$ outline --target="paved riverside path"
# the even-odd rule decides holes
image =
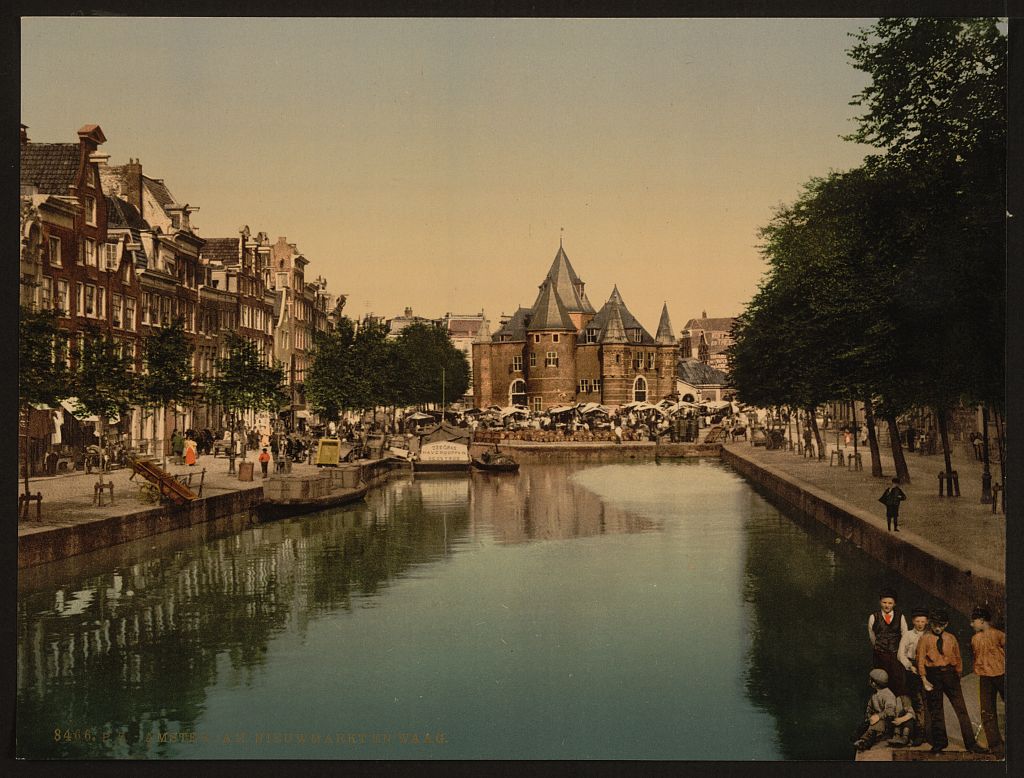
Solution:
[[[31,493],[39,492],[43,494],[41,520],[37,520],[35,503],[31,504],[27,519],[20,519],[18,523],[19,537],[34,533],[152,509],[160,504],[145,500],[139,485],[146,482],[140,474],[129,480],[133,470],[129,468],[119,468],[103,474],[103,481],[114,483],[114,505],[109,504],[109,495],[104,495],[104,503],[101,507],[93,504],[93,486],[99,478],[99,474],[80,471],[48,477],[33,477],[29,483]],[[195,466],[173,465],[169,456],[166,470],[176,476],[192,473],[192,490],[197,493],[201,470],[206,469],[202,494],[203,498],[234,491],[263,488],[259,464],[255,458],[259,452],[249,452],[246,461],[254,463],[254,481],[238,481],[237,474],[228,475],[229,460],[225,457],[201,456]],[[291,475],[314,474],[318,471],[315,465],[293,464]],[[23,481],[19,481],[19,495],[23,493],[24,487]],[[236,458],[236,469],[242,460]],[[271,462],[270,474],[275,470]]]
[[[908,498],[901,506],[899,524],[902,540],[913,542],[915,534],[964,562],[965,567],[985,567],[1006,578],[1006,516],[1000,512],[993,514],[991,505],[980,503],[982,464],[970,456],[955,452],[952,459],[953,469],[959,471],[960,497],[939,497],[937,473],[945,468],[943,455],[922,455],[907,452],[906,457],[912,482],[901,486]],[[836,447],[829,445],[825,460],[806,458],[789,449],[770,450],[752,446],[746,440],[724,444],[755,463],[768,465],[781,472],[801,480],[877,518],[881,527],[885,528],[885,508],[878,499],[895,474],[892,457],[882,450],[881,460],[884,478],[871,477],[870,450],[859,446],[864,469],[860,471],[829,465],[828,454]],[[989,465],[994,483],[1001,479],[997,463]],[[851,446],[845,449],[846,453],[853,452]]]

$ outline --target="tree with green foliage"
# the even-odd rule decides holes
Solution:
[[[111,418],[125,416],[136,398],[136,383],[132,358],[110,334],[102,332],[94,325],[88,325],[80,342],[72,346],[72,356],[75,367],[72,383],[75,391],[75,407],[72,413],[77,417],[97,416],[98,435],[105,453],[104,462],[108,457],[106,434],[106,425]]]
[[[67,334],[59,328],[57,312],[52,310],[38,310],[23,305],[20,310],[19,327],[19,405],[21,425],[24,430],[23,469],[25,496],[30,493],[29,481],[30,467],[29,420],[33,404],[56,408],[62,400],[71,396],[70,385],[70,371],[64,358],[67,351]]]
[[[144,372],[138,383],[138,393],[140,404],[160,410],[160,422],[157,426],[160,437],[160,450],[164,451],[163,430],[167,410],[173,406],[189,402],[193,394],[193,359],[194,347],[184,330],[184,321],[179,316],[169,326],[158,330],[143,340]]]
[[[229,460],[229,472],[233,471],[235,453],[235,434],[239,415],[245,411],[279,410],[283,401],[284,371],[280,364],[268,365],[260,355],[254,343],[230,331],[226,336],[227,356],[215,361],[215,375],[208,380],[207,396],[228,409],[230,415],[231,449]],[[242,456],[244,461],[246,450],[244,446]]]
[[[397,352],[396,357],[399,389],[396,393],[401,405],[411,405],[438,404],[461,397],[469,387],[469,366],[464,354],[454,346],[448,334],[442,326],[417,322],[403,329],[396,339]]]
[[[918,385],[918,401],[935,409],[948,473],[951,467],[945,420],[950,409],[965,400],[1001,410],[1005,407],[1005,227],[1007,64],[1007,41],[996,19],[918,18],[885,18],[860,32],[850,54],[855,67],[871,75],[871,82],[851,103],[866,109],[850,139],[870,144],[884,151],[886,165],[902,167],[918,181],[923,195],[916,203],[925,228],[919,231],[920,260],[913,283],[915,294],[912,315],[928,323],[912,346],[927,378]]]

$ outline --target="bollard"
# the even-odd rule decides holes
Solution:
[[[848,454],[848,469],[852,468],[853,470],[858,471],[863,470],[862,460],[862,456],[860,452]]]
[[[1000,494],[1002,491],[1002,486],[997,482],[992,484],[992,499],[991,503],[992,507],[992,513],[996,515]]]

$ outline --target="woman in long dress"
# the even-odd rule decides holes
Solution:
[[[188,438],[185,442],[185,452],[184,450],[185,463],[190,466],[195,465],[197,460],[197,446],[196,441]]]

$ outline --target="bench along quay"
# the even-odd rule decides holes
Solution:
[[[147,504],[124,470],[103,475],[114,484],[114,504],[92,504],[92,474],[38,479],[43,517],[19,522],[18,675],[18,750],[37,757],[242,758],[622,758],[707,759],[854,759],[850,735],[863,714],[871,652],[863,627],[882,584],[898,589],[901,606],[947,607],[961,647],[971,643],[966,613],[976,601],[1004,602],[1003,517],[971,499],[939,497],[926,473],[935,459],[914,460],[900,536],[887,536],[878,480],[868,474],[741,442],[661,445],[650,441],[563,443],[512,440],[497,445],[522,464],[516,475],[473,471],[417,477],[403,460],[363,460],[347,469],[294,464],[290,473],[244,482],[226,474],[225,460],[204,458],[203,497],[182,506]],[[354,500],[298,514],[267,508],[334,494]],[[816,634],[831,635],[828,662],[804,639],[810,619]],[[312,710],[317,709],[317,739],[238,737],[247,733],[313,733]],[[337,732],[391,733],[391,737],[338,744]],[[862,753],[858,759],[909,759],[907,753],[882,748]],[[949,714],[947,759],[956,758],[958,726]],[[977,695],[966,649],[965,696]],[[792,711],[793,682],[800,682],[802,705]],[[77,741],[72,733],[88,729],[105,737]],[[167,686],[167,667],[189,668]],[[967,462],[959,464],[963,485],[973,475]],[[473,456],[495,446],[472,445]],[[530,717],[505,715],[528,708]]]

